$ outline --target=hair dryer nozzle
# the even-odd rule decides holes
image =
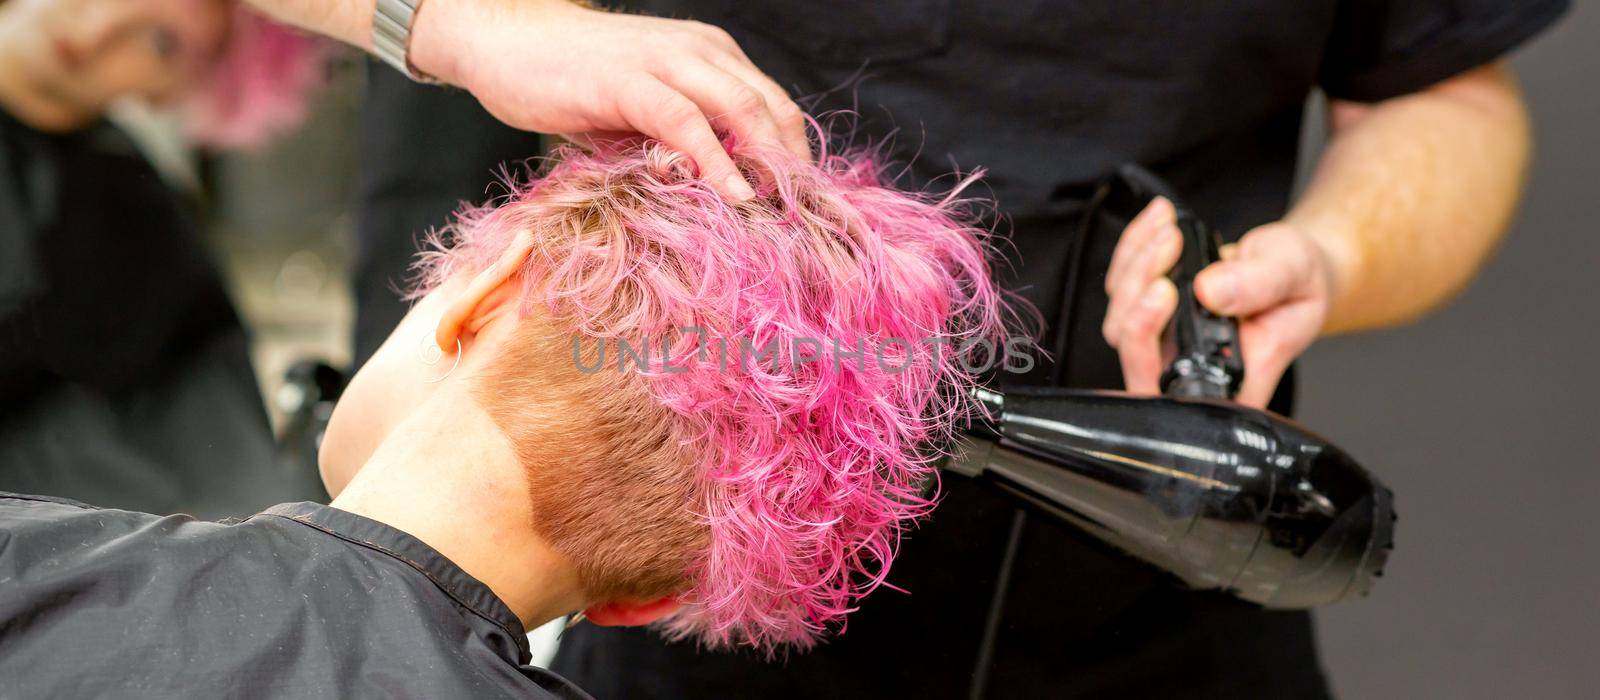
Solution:
[[[1367,593],[1392,547],[1394,516],[1391,492],[1339,448],[1285,418],[1230,403],[1208,399],[1142,398],[1118,393],[1029,387],[985,397],[995,419],[946,465],[949,471],[983,479],[1198,588],[1226,590],[1241,598],[1274,608],[1308,608]]]

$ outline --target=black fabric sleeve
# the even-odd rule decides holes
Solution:
[[[1570,0],[1347,0],[1342,2],[1325,50],[1319,81],[1331,98],[1365,102],[1374,102],[1422,90],[1438,82],[1493,61],[1555,22],[1568,8]]]

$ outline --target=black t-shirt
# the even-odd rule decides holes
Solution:
[[[359,698],[589,698],[584,692],[554,674],[527,665],[530,653],[522,624],[490,590],[422,541],[382,523],[312,502],[280,505],[234,525],[95,508],[63,499],[0,493],[0,696],[24,698],[67,697],[162,698],[203,697]]]
[[[1282,215],[1289,202],[1306,99],[1318,87],[1338,99],[1374,101],[1415,91],[1494,59],[1555,21],[1566,0],[1181,0],[979,3],[956,0],[757,2],[745,0],[644,0],[631,5],[667,16],[698,19],[727,29],[755,63],[815,112],[855,109],[855,143],[893,143],[892,155],[911,166],[904,186],[938,188],[951,169],[984,167],[1011,243],[998,274],[1056,323],[1078,217],[1093,186],[1124,162],[1138,162],[1170,182],[1186,202],[1230,239]],[[928,522],[907,537],[888,581],[910,593],[884,589],[865,600],[839,639],[776,664],[752,655],[706,653],[635,630],[579,626],[566,634],[553,667],[601,697],[700,698],[969,697],[981,681],[988,697],[1318,697],[1326,695],[1307,613],[1262,610],[1221,595],[1178,590],[1149,567],[1106,552],[1066,526],[1018,515],[1011,501],[966,482],[947,480],[945,497]],[[444,222],[455,197],[480,201],[498,163],[532,156],[532,140],[494,122],[465,95],[419,87],[380,65],[369,84],[358,357],[374,349],[405,309],[390,290],[403,277],[416,230]],[[1065,361],[1066,384],[1092,387],[1120,387],[1118,362],[1097,333],[1106,302],[1101,282],[1114,239],[1085,240],[1085,279],[1078,280]]]
[[[901,161],[911,161],[916,185],[930,183],[954,169],[985,168],[1001,211],[1025,217],[1074,205],[1084,188],[1129,161],[1145,164],[1172,182],[1203,215],[1227,230],[1276,218],[1288,196],[1303,105],[1313,87],[1340,99],[1374,101],[1409,93],[1494,59],[1546,26],[1566,8],[1566,0],[1195,0],[970,2],[959,0],[752,2],[737,0],[643,0],[633,4],[660,14],[704,21],[727,29],[753,61],[816,113],[852,109],[860,114],[859,142],[891,140]]]

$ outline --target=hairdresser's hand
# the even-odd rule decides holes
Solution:
[[[514,128],[573,136],[582,143],[595,134],[638,133],[657,138],[692,158],[703,176],[725,194],[743,200],[754,195],[718,139],[716,130],[730,131],[739,143],[762,142],[809,158],[803,114],[782,88],[755,67],[725,30],[701,23],[598,11],[563,0],[431,0],[420,7],[415,22],[410,57],[417,69],[470,91],[490,113]]]
[[[1316,339],[1322,328],[1332,296],[1332,269],[1328,256],[1310,236],[1282,221],[1258,227],[1222,250],[1223,260],[1206,268],[1195,280],[1198,301],[1217,314],[1238,316],[1246,375],[1237,401],[1264,409],[1288,365]],[[1178,261],[1182,244],[1171,203],[1159,198],[1129,224],[1117,245],[1107,277],[1106,287],[1110,300],[1102,333],[1120,355],[1126,387],[1134,393],[1158,394],[1159,378],[1164,366],[1160,338],[1177,305],[1177,289],[1165,275]]]

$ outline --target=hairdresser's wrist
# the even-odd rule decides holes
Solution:
[[[472,90],[483,61],[511,59],[495,47],[495,42],[485,40],[494,29],[512,29],[523,41],[522,46],[537,49],[542,43],[537,33],[560,13],[581,8],[565,0],[423,0],[414,16],[408,58],[415,69],[441,82]]]
[[[418,7],[412,21],[407,59],[414,70],[443,83],[464,87],[462,66],[465,52],[472,50],[473,44],[463,30],[470,32],[471,20],[463,21],[462,15],[470,13],[483,0],[423,0]]]
[[[245,0],[255,10],[280,22],[291,25],[347,43],[363,50],[371,50],[372,19],[375,12],[375,0]]]

